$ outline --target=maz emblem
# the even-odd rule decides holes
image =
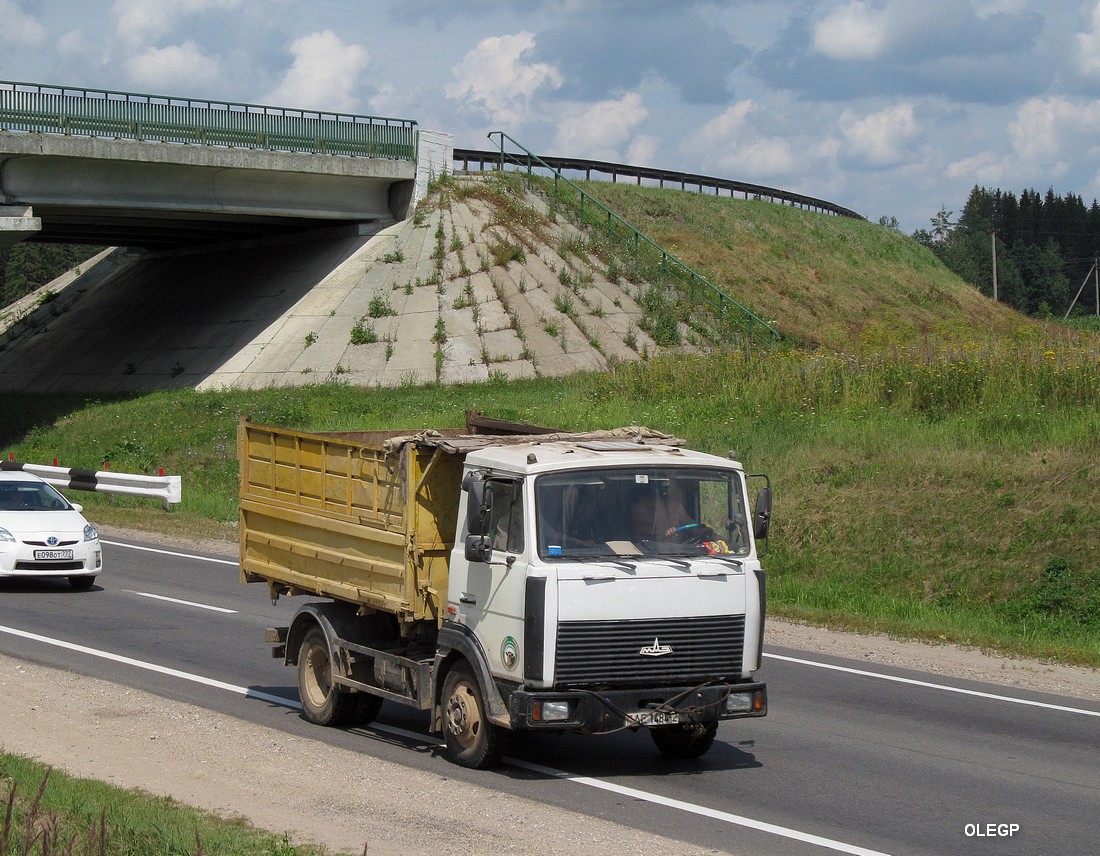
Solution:
[[[656,636],[652,645],[645,646],[640,649],[639,654],[643,656],[659,657],[673,653],[673,648],[668,645],[661,645],[658,638]]]

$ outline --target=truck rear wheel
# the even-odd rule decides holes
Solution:
[[[303,714],[309,722],[326,726],[341,726],[364,720],[357,715],[360,702],[357,695],[333,684],[332,677],[332,661],[325,635],[321,627],[313,626],[304,636],[298,655],[298,682]]]
[[[661,753],[670,758],[685,759],[699,758],[709,750],[715,739],[719,723],[715,722],[683,724],[653,728],[651,730],[652,739]]]
[[[486,716],[486,708],[480,686],[470,667],[464,663],[458,663],[449,671],[444,682],[442,699],[444,734],[449,756],[459,765],[477,769],[482,769],[494,765],[503,757],[507,740],[507,731],[491,723]]]

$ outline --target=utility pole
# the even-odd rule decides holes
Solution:
[[[1063,320],[1067,319],[1080,296],[1090,277],[1094,277],[1095,286],[1097,293],[1097,313],[1100,317],[1100,269],[1098,269],[1098,262],[1096,257],[1094,257],[1094,264],[1083,280],[1079,289],[1066,312]]]
[[[997,257],[996,252],[996,233],[994,229],[991,234],[992,244],[992,272],[993,298],[996,302],[998,299]]]

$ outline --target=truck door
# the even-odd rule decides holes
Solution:
[[[528,550],[526,542],[525,509],[522,479],[490,478],[485,483],[486,490],[492,493],[491,514],[487,534],[493,546],[489,562],[468,562],[466,578],[458,594],[457,606],[461,620],[479,639],[489,659],[494,675],[518,680],[522,677],[523,612]]]

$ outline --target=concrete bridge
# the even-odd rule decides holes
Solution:
[[[415,121],[0,81],[0,249],[24,239],[166,249],[290,234],[320,226],[373,225],[376,229],[405,218],[412,200],[417,173],[419,132]]]

